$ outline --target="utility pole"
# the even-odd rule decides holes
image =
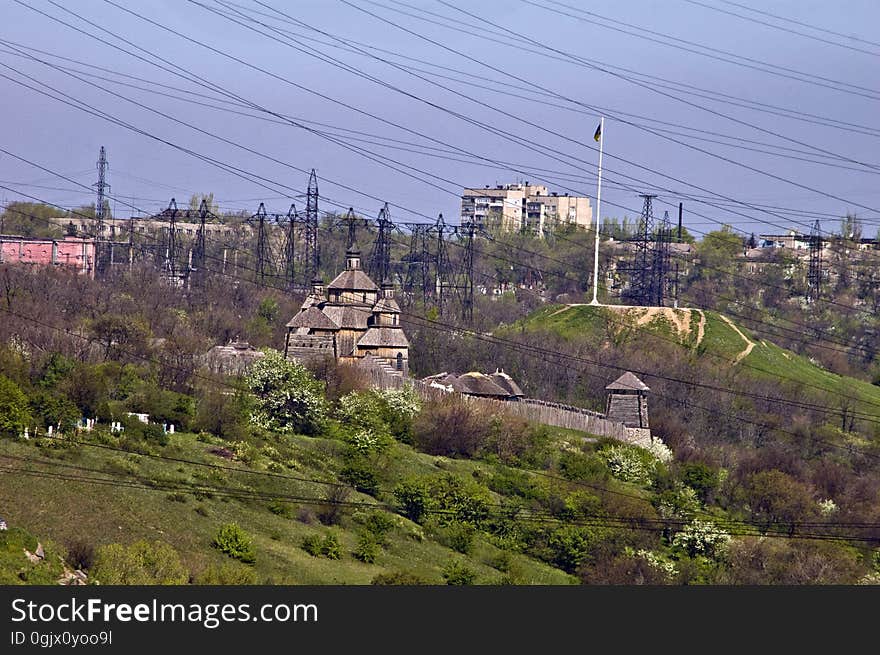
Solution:
[[[356,219],[353,207],[350,207],[344,219],[347,225],[347,237],[346,248],[350,249],[356,244]]]
[[[643,202],[643,209],[638,234],[634,241],[635,245],[635,250],[630,279],[631,288],[629,294],[633,304],[641,306],[650,306],[655,296],[653,287],[655,282],[654,237],[654,223],[652,207],[652,200],[657,196],[653,194],[642,194]]]
[[[319,196],[316,172],[313,168],[310,174],[307,192],[305,236],[306,246],[306,284],[318,274],[320,262],[318,235],[318,206]]]
[[[680,269],[680,258],[682,253],[678,251],[676,258],[675,286],[674,307],[678,308],[679,301]],[[682,244],[682,225],[683,205],[680,201],[678,209],[678,227],[676,244]]]
[[[387,202],[379,212],[377,221],[378,225],[378,233],[370,256],[369,267],[369,275],[381,284],[390,274],[390,232],[393,227],[393,223],[390,218],[390,212]]]
[[[109,191],[110,187],[106,180],[106,175],[109,165],[106,155],[105,147],[101,146],[99,152],[99,157],[96,164],[98,175],[98,179],[94,186],[97,192],[96,197],[95,217],[96,219],[96,240],[102,240],[104,237],[106,215],[105,208],[106,196],[105,191]]]
[[[195,269],[199,280],[205,280],[206,250],[206,220],[209,212],[205,197],[201,201],[198,212],[199,214],[199,228],[197,233],[196,242],[192,259],[194,260]]]
[[[444,315],[448,299],[446,295],[446,290],[449,282],[450,272],[450,264],[446,242],[446,226],[442,213],[439,214],[435,225],[435,229],[437,234],[437,244],[435,288],[435,296],[437,300],[437,305],[440,315]]]
[[[652,281],[652,304],[659,307],[664,306],[664,300],[669,294],[668,284],[670,257],[671,228],[668,211],[664,211],[664,216],[659,227],[654,234],[654,273]]]
[[[287,214],[287,230],[285,246],[285,272],[288,284],[292,288],[295,284],[295,228],[297,217],[296,205],[292,203]]]
[[[822,247],[821,228],[819,220],[817,218],[811,231],[809,244],[808,295],[809,302],[815,302],[819,300],[821,287],[822,265]]]
[[[176,219],[178,210],[175,198],[172,198],[166,211],[168,216],[169,222],[167,236],[165,269],[169,277],[169,281],[176,285],[176,229]]]
[[[257,236],[255,250],[256,275],[261,285],[265,280],[265,272],[267,256],[267,245],[265,224],[266,214],[265,204],[261,202],[256,213],[252,218],[256,220],[257,226]]]
[[[132,215],[130,215],[128,223],[129,223],[128,233],[128,255],[129,271],[133,270],[133,262],[134,258],[133,254],[134,250],[134,241],[135,221],[135,217]]]
[[[464,227],[465,232],[464,257],[462,265],[461,303],[462,319],[467,325],[472,325],[473,321],[474,297],[474,239],[476,227],[472,222]]]

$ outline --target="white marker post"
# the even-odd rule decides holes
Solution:
[[[593,283],[593,297],[590,305],[599,305],[597,294],[598,290],[599,245],[600,243],[600,224],[601,216],[600,212],[601,204],[602,157],[604,137],[604,117],[601,116],[599,130],[599,150],[598,173],[598,181],[596,211],[596,222],[595,245],[594,260]]]

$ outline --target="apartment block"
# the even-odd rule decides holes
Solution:
[[[461,198],[461,225],[473,225],[480,229],[506,231],[525,231],[541,237],[559,225],[576,225],[586,229],[592,224],[592,209],[589,198],[549,192],[547,187],[542,185],[532,185],[527,182],[523,184],[510,184],[464,189]]]

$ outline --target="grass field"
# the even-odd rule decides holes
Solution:
[[[257,556],[252,569],[257,583],[286,584],[368,584],[379,573],[405,572],[432,584],[445,584],[441,571],[451,561],[461,561],[476,573],[476,583],[567,584],[577,582],[572,576],[527,556],[515,554],[505,559],[504,572],[493,567],[502,551],[478,536],[467,556],[451,549],[426,534],[425,528],[390,512],[394,525],[375,563],[367,565],[351,556],[363,531],[363,521],[370,511],[385,511],[375,498],[354,492],[346,501],[353,504],[337,525],[327,527],[315,518],[330,486],[291,478],[335,481],[341,443],[307,437],[290,437],[284,445],[284,459],[297,467],[275,475],[266,469],[265,458],[258,458],[251,467],[210,454],[213,447],[190,434],[176,434],[160,455],[204,464],[186,463],[83,445],[62,448],[38,448],[31,442],[0,440],[0,463],[29,471],[5,472],[0,477],[1,514],[10,524],[54,543],[63,554],[63,546],[84,541],[96,546],[116,542],[127,544],[140,539],[165,541],[175,547],[195,579],[211,564],[243,567],[210,545],[221,525],[235,522],[252,537]],[[469,478],[485,464],[468,460],[448,460],[421,454],[402,444],[395,444],[382,463],[382,486],[408,476],[447,472]],[[342,546],[342,557],[337,561],[310,555],[301,547],[304,536],[335,534]],[[14,583],[24,555],[16,544],[14,560],[0,559],[8,583]],[[223,490],[171,491],[167,488],[193,484]],[[38,583],[50,583],[49,574],[37,578]],[[246,498],[250,494],[265,494],[267,498]],[[70,478],[41,477],[47,473]],[[71,478],[92,477],[90,482]],[[212,468],[218,464],[230,469]]]

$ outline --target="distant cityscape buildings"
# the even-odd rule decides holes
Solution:
[[[542,237],[558,225],[574,225],[587,229],[591,224],[593,219],[590,198],[550,192],[546,186],[526,183],[468,188],[464,188],[461,198],[461,225],[472,225],[481,230],[498,230],[508,232],[523,231]]]

